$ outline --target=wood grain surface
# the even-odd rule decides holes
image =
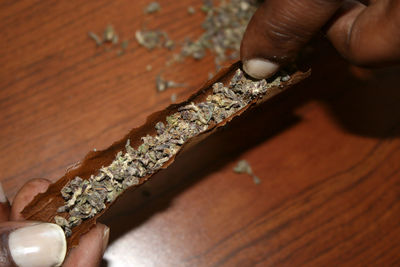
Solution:
[[[234,121],[231,125],[192,148],[190,153],[178,157],[177,162],[139,189],[123,196],[102,221],[111,227],[111,241],[103,260],[103,266],[338,266],[400,266],[400,88],[398,80],[400,69],[366,70],[347,65],[325,42],[316,43],[312,56],[313,74],[311,78]],[[173,54],[165,49],[145,50],[134,41],[134,32],[142,27],[163,29],[178,43],[189,37],[199,36],[204,15],[199,11],[190,17],[186,9],[190,5],[199,8],[201,1],[160,1],[162,9],[158,14],[146,15],[142,11],[149,1],[49,1],[5,0],[0,3],[0,150],[0,179],[8,197],[12,200],[19,188],[31,178],[42,177],[54,181],[91,149],[102,149],[143,123],[147,115],[169,105],[171,94],[176,93],[180,102],[189,96],[215,69],[211,54],[201,61],[187,60],[166,69],[165,62]],[[129,39],[128,51],[118,56],[119,47],[98,47],[87,36],[88,31],[101,33],[109,22],[113,24],[121,40]],[[246,159],[261,180],[261,184],[255,184],[250,176],[234,174],[232,169],[240,159]],[[155,90],[155,76],[161,72],[166,78],[186,84],[183,88],[170,89],[160,93]],[[150,63],[152,71],[145,70]]]

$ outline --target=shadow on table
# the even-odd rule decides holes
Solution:
[[[397,81],[397,77],[400,73],[398,68],[375,71],[364,70],[350,66],[335,53],[326,43],[322,42],[314,51],[313,74],[309,79],[274,98],[231,122],[229,126],[214,134],[199,144],[177,157],[176,161],[166,170],[161,171],[152,178],[149,182],[132,192],[124,194],[101,220],[112,229],[110,243],[140,225],[153,215],[168,208],[174,197],[207,175],[216,171],[239,156],[245,151],[263,142],[285,130],[302,119],[293,115],[296,108],[312,100],[321,101],[332,114],[332,116],[343,129],[353,134],[370,137],[383,138],[393,137],[392,129],[399,125],[400,117],[400,87]],[[107,266],[107,262],[103,262],[103,266]]]
[[[400,122],[400,84],[398,80],[400,73],[400,66],[374,70],[358,68],[350,65],[341,58],[327,42],[320,42],[317,46],[313,55],[314,59],[312,65],[313,69],[313,73],[311,77],[298,86],[298,90],[304,92],[303,100],[299,100],[299,104],[303,103],[310,100],[318,100],[324,103],[332,116],[343,129],[353,134],[369,137],[382,138],[394,137],[395,133],[393,130]]]

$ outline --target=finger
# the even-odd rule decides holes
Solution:
[[[66,267],[92,267],[99,266],[106,247],[108,243],[109,235],[109,228],[103,224],[97,223],[95,227],[91,229],[88,233],[81,237],[78,247],[72,249],[63,266]]]
[[[249,23],[243,38],[241,46],[241,57],[244,69],[251,76],[259,79],[269,77],[278,70],[280,66],[294,59],[300,49],[310,40],[312,36],[322,28],[334,14],[338,9],[343,1],[339,0],[268,0],[261,5],[256,12]]]
[[[2,184],[0,182],[0,222],[3,222],[8,220],[9,219],[10,211],[11,207],[9,202],[4,191]]]
[[[7,266],[32,267],[41,267],[60,266],[65,258],[67,244],[63,230],[57,224],[35,222],[23,221],[18,222],[12,221],[11,221],[0,224],[0,266],[9,267]]]
[[[22,220],[24,219],[21,213],[25,206],[30,203],[37,194],[42,193],[46,191],[51,182],[45,179],[33,179],[28,182],[20,189],[15,197],[11,208],[10,219],[13,220]]]
[[[346,58],[355,64],[365,66],[374,66],[385,65],[400,62],[400,1],[381,0],[372,2],[368,7],[356,1],[347,0],[337,13],[327,31],[327,36],[338,51]]]

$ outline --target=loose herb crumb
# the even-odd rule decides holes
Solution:
[[[213,4],[213,1],[205,0],[201,10],[206,14],[206,18],[202,24],[205,31],[200,37],[195,40],[187,39],[182,46],[179,57],[175,56],[166,63],[170,66],[173,62],[182,61],[183,58],[190,57],[199,61],[206,56],[207,51],[211,51],[216,56],[215,61],[217,71],[223,63],[229,60],[239,59],[240,43],[248,23],[259,5],[259,1],[253,0],[240,0],[220,1],[218,6]],[[193,11],[191,6],[187,8],[189,14]]]
[[[103,40],[106,42],[118,43],[118,37],[114,29],[114,27],[110,24],[108,24],[105,29],[103,35]]]
[[[156,78],[156,88],[158,92],[162,92],[169,88],[177,87],[181,87],[185,85],[183,84],[177,83],[173,81],[169,81],[164,79],[161,75],[157,75]]]
[[[177,99],[177,94],[175,93],[173,93],[170,98],[171,102],[172,103],[176,103]]]
[[[145,9],[145,13],[149,14],[154,13],[160,11],[161,7],[161,5],[157,2],[153,2],[149,4]]]
[[[152,50],[157,47],[165,47],[168,49],[172,49],[174,45],[174,43],[169,37],[167,33],[159,30],[139,30],[135,32],[135,37],[138,43],[143,46],[147,48],[148,50]]]
[[[95,41],[97,46],[101,46],[105,43],[111,43],[116,46],[119,42],[119,37],[114,28],[111,24],[108,24],[104,30],[101,39],[98,35],[91,31],[88,32],[88,36]],[[127,45],[128,40],[124,40],[121,44],[122,50],[121,49],[117,50],[117,55],[122,55],[125,51]],[[112,48],[108,46],[109,47],[105,47],[106,52],[107,51],[112,51]]]
[[[101,38],[96,34],[93,32],[89,31],[88,34],[89,37],[94,40],[97,46],[101,46],[103,42]]]
[[[240,160],[234,168],[233,171],[240,174],[245,173],[251,175],[253,174],[252,171],[250,164],[245,160]]]
[[[190,6],[189,6],[187,10],[188,14],[192,15],[195,14],[196,11],[194,7]]]
[[[254,184],[259,185],[261,182],[260,178],[255,175],[254,174],[250,165],[246,160],[240,160],[237,164],[233,169],[234,172],[240,174],[246,174],[252,177],[253,179]]]

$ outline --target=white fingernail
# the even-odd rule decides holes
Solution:
[[[9,248],[14,262],[20,267],[41,267],[60,266],[65,258],[66,250],[66,239],[63,230],[58,225],[50,223],[41,223],[35,225],[19,228],[9,234]]]
[[[0,203],[7,203],[8,201],[3,188],[1,182],[0,184]]]
[[[279,65],[268,60],[264,59],[251,59],[244,62],[243,67],[244,71],[249,75],[254,78],[259,79],[263,79],[267,78],[271,76],[279,69]]]

